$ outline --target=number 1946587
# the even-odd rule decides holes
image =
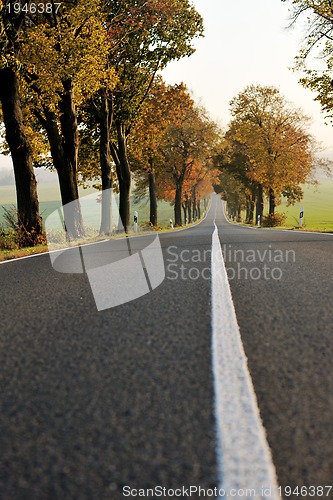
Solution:
[[[7,5],[7,9],[9,13],[13,13],[18,14],[22,12],[33,14],[42,14],[46,13],[49,14],[53,13],[58,13],[59,9],[60,9],[61,3],[27,3],[21,4],[18,2],[13,3],[9,2]]]

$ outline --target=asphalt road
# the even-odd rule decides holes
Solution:
[[[243,342],[261,413],[267,433],[280,484],[286,486],[332,485],[333,481],[333,265],[333,235],[316,234],[293,231],[280,231],[245,228],[227,223],[221,211],[217,220],[221,242],[225,247],[226,266],[229,270],[231,288]],[[252,259],[252,250],[258,253],[255,262],[246,262]],[[264,280],[264,266],[268,267]],[[332,490],[329,498],[333,498]]]
[[[210,253],[215,213],[213,208],[201,224],[185,231],[160,236],[166,268],[166,278],[158,288],[132,302],[98,312],[86,274],[61,274],[53,269],[48,254],[0,265],[1,306],[0,365],[1,402],[0,421],[0,498],[6,500],[51,500],[122,499],[122,487],[147,488],[161,485],[171,489],[190,484],[212,489],[217,483],[213,379],[211,363],[211,308]],[[249,270],[266,265],[283,271],[280,279],[257,279],[246,279],[245,272],[230,282],[243,341],[280,485],[330,485],[333,477],[333,334],[332,236],[244,228],[227,223],[219,203],[216,221],[230,276],[237,267],[240,254],[249,259],[248,250],[260,251],[256,262],[241,263]],[[272,250],[295,251],[295,262],[272,262],[266,248]],[[102,262],[108,250],[108,242],[94,246]]]

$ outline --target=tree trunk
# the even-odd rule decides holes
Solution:
[[[60,118],[61,130],[63,138],[63,148],[66,156],[72,165],[75,172],[77,171],[78,153],[79,142],[77,118],[74,101],[74,89],[72,79],[70,78],[63,82],[63,90],[62,96],[59,102]]]
[[[196,193],[196,189],[194,186],[192,194],[192,205],[193,209],[192,214],[192,219],[193,221],[196,220],[197,214],[197,208]]]
[[[32,156],[30,147],[27,139],[23,122],[23,117],[19,93],[17,76],[15,72],[12,68],[5,68],[0,70],[0,99],[2,107],[3,118],[6,131],[6,138],[11,154],[13,165],[16,185],[17,207],[19,222],[23,227],[23,230],[38,235],[42,235],[42,224],[39,212],[39,205],[37,193],[37,184],[33,169]],[[37,244],[36,238],[31,238],[31,242],[27,241],[30,244]]]
[[[155,173],[151,170],[148,175],[149,179],[149,187],[150,209],[150,222],[153,226],[157,226],[157,203],[156,190],[155,177]]]
[[[66,155],[64,144],[65,138],[60,136],[56,114],[44,107],[44,118],[37,113],[37,116],[45,129],[48,137],[53,163],[58,175],[61,196],[65,219],[65,224],[68,240],[82,237],[84,234],[84,228],[79,199],[77,179],[76,168],[76,163],[72,162],[71,157]],[[64,116],[61,120],[65,121]]]
[[[251,191],[250,199],[249,210],[248,222],[249,224],[253,224],[254,215],[255,205],[255,200],[256,192],[255,188],[252,188]]]
[[[186,224],[187,220],[187,202],[183,202],[182,205],[183,212],[184,218],[184,224]]]
[[[258,184],[257,190],[257,194],[256,213],[256,223],[258,223],[258,217],[260,216],[261,221],[262,220],[264,204],[263,197],[263,188],[262,184]]]
[[[255,191],[252,187],[251,192],[251,193],[247,195],[246,204],[246,223],[249,224],[253,224],[254,215],[255,203]]]
[[[175,222],[175,226],[181,226],[182,224],[181,204],[182,198],[182,183],[177,181],[176,185],[175,200],[174,206]]]
[[[116,165],[116,170],[118,179],[120,196],[119,197],[119,211],[121,220],[125,231],[127,232],[130,224],[130,198],[131,176],[130,168],[128,160],[127,151],[126,137],[123,125],[118,122],[116,126],[117,132],[117,147],[115,144],[111,144],[111,152]]]
[[[64,91],[61,99],[59,102],[60,118],[60,122],[62,137],[62,146],[65,158],[65,164],[58,174],[61,187],[61,192],[67,203],[72,202],[70,207],[63,206],[66,223],[66,227],[69,238],[81,238],[84,234],[84,229],[79,200],[77,180],[78,151],[79,145],[79,139],[77,118],[74,101],[74,93],[73,80],[70,78],[62,83]]]
[[[197,203],[197,213],[198,219],[201,219],[201,200],[199,199]]]
[[[188,223],[191,223],[192,221],[192,205],[191,200],[189,197],[187,200],[188,216]]]
[[[251,197],[250,195],[246,195],[246,217],[245,219],[246,223],[249,223],[250,211]]]
[[[107,96],[106,97],[105,92],[102,96],[102,103],[99,122],[100,128],[100,161],[101,169],[102,191],[101,219],[100,234],[104,234],[109,235],[111,232],[111,211],[112,201],[111,197],[112,183],[112,171],[110,145],[110,114]]]
[[[276,199],[274,191],[272,188],[270,188],[269,193],[269,215],[271,215],[273,216],[275,212],[276,203]]]
[[[119,212],[120,216],[125,232],[127,232],[130,225],[130,186],[128,183],[121,180],[119,183]]]

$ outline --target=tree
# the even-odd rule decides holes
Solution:
[[[225,134],[224,139],[221,143],[220,150],[214,159],[215,166],[221,170],[220,183],[225,184],[225,179],[231,177],[238,185],[242,185],[246,198],[246,222],[252,225],[254,216],[255,204],[257,199],[257,215],[262,214],[263,208],[263,201],[258,183],[252,179],[249,175],[251,168],[251,163],[246,151],[246,146],[236,139],[236,131],[234,127],[230,125],[229,128]]]
[[[183,198],[183,189],[185,181],[189,179],[194,168],[198,164],[205,168],[212,164],[213,151],[219,136],[219,132],[214,122],[209,119],[205,110],[195,105],[184,83],[169,89],[172,94],[173,118],[165,132],[161,149],[166,167],[164,173],[166,185],[172,183],[175,191],[174,203],[175,221],[176,226],[182,225],[182,215],[181,211]]]
[[[241,221],[241,213],[244,208],[246,208],[247,201],[243,183],[237,176],[230,172],[225,169],[223,169],[220,174],[219,179],[219,192],[221,190],[222,198],[227,201],[227,210],[228,216],[235,220]]]
[[[78,186],[77,182],[79,142],[78,109],[82,103],[101,88],[113,75],[107,68],[107,33],[103,23],[104,19],[97,0],[79,0],[74,3],[70,1],[63,1],[59,11],[53,10],[52,15],[47,15],[32,24],[21,48],[20,55],[23,66],[23,73],[27,86],[27,102],[32,114],[37,117],[49,140],[52,159],[58,174],[63,205],[65,213],[67,235],[70,239],[82,236],[84,231],[78,196]]]
[[[110,60],[116,69],[119,80],[111,96],[113,120],[113,134],[111,138],[111,154],[116,167],[120,193],[120,213],[125,230],[129,224],[129,199],[131,180],[131,170],[128,156],[127,141],[133,125],[139,117],[142,106],[149,92],[157,71],[162,69],[171,61],[190,55],[194,52],[193,39],[203,34],[202,18],[188,0],[173,0],[169,3],[162,0],[131,0],[125,4],[125,8],[117,8],[117,2],[110,2],[114,7],[114,15],[110,24],[109,34],[111,42]]]
[[[0,14],[0,46],[2,56],[0,66],[0,99],[2,110],[2,114],[6,132],[6,140],[10,151],[13,164],[16,186],[18,219],[20,229],[27,235],[32,235],[25,239],[25,243],[32,245],[38,242],[38,238],[42,233],[42,228],[37,191],[37,184],[33,169],[32,149],[26,131],[21,103],[19,79],[18,75],[20,66],[18,58],[20,47],[20,40],[26,28],[25,15],[21,12],[16,14],[14,10],[8,9],[8,4],[2,3]]]
[[[333,90],[332,81],[333,59],[333,8],[331,0],[281,0],[284,2],[288,2],[292,4],[291,25],[295,24],[299,19],[304,18],[307,26],[303,45],[295,59],[295,65],[294,70],[303,71],[305,76],[300,79],[300,83],[305,87],[317,93],[315,100],[321,104],[322,109],[328,118],[332,121],[333,117]],[[321,61],[323,67],[319,71],[308,67],[308,60],[311,54]]]
[[[277,88],[251,85],[247,87],[230,102],[232,119],[229,129],[229,135],[236,144],[241,146],[242,152],[246,160],[246,176],[258,184],[258,203],[262,203],[261,198],[263,189],[269,198],[269,214],[274,215],[276,204],[283,191],[294,190],[310,179],[314,164],[315,142],[306,130],[309,119],[298,109],[292,108],[286,101]]]
[[[150,222],[153,226],[157,225],[158,218],[157,209],[157,196],[156,183],[158,183],[161,172],[166,167],[162,150],[164,137],[168,128],[172,122],[176,114],[173,104],[173,87],[166,85],[161,76],[157,76],[143,104],[140,118],[133,128],[129,143],[129,150],[130,160],[133,166],[133,170],[139,182],[139,187],[144,194],[148,185],[150,204]]]
[[[184,220],[190,223],[200,218],[201,216],[201,206],[200,208],[201,199],[207,197],[213,190],[213,185],[218,181],[219,171],[207,163],[203,163],[196,161],[184,181],[183,189],[182,204],[184,215]]]
[[[167,3],[162,0],[130,0],[126,2],[119,2],[115,0],[109,0],[103,3],[108,34],[108,64],[117,71],[117,86],[112,89],[106,87],[92,97],[86,109],[92,118],[88,121],[93,134],[98,129],[101,156],[102,184],[103,192],[112,185],[112,162],[115,166],[120,194],[120,213],[125,230],[129,223],[129,200],[131,181],[131,167],[128,155],[128,139],[134,124],[139,119],[143,104],[150,90],[157,72],[162,69],[172,60],[191,55],[194,51],[192,44],[194,38],[203,34],[202,19],[188,0],[173,0]]]

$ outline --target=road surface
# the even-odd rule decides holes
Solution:
[[[216,415],[216,382],[212,365],[212,316],[211,251],[215,220],[224,256],[241,336],[257,400],[280,486],[328,486],[333,484],[333,274],[332,269],[333,239],[332,235],[244,228],[226,221],[220,200],[215,197],[207,217],[197,227],[160,235],[166,274],[163,284],[132,302],[98,312],[86,274],[59,273],[53,268],[48,254],[5,263],[0,266],[1,300],[1,327],[0,498],[7,500],[125,499],[124,488],[147,489],[159,485],[172,489],[188,485],[197,485],[207,490],[221,484]],[[96,258],[102,261],[110,248],[107,242],[94,245]],[[326,498],[333,498],[332,489]]]

